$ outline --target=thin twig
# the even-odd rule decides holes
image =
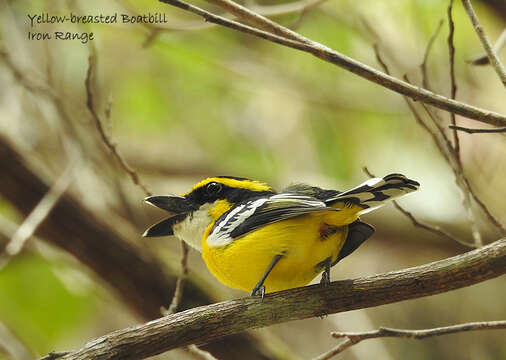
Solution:
[[[465,210],[471,228],[471,232],[474,240],[475,247],[479,247],[483,245],[481,234],[477,225],[476,219],[472,210],[471,201],[471,192],[467,178],[464,173],[462,164],[457,157],[457,153],[436,117],[424,103],[422,106],[437,129],[440,135],[440,138],[431,130],[429,130],[438,148],[443,155],[453,172],[455,177],[456,186],[460,189],[462,196],[462,203]],[[405,82],[409,82],[407,75],[404,75]],[[486,207],[484,211],[489,213],[492,216]],[[430,128],[425,127],[426,130]]]
[[[42,360],[55,360],[64,356],[70,353],[71,352],[50,352],[49,354],[39,359]]]
[[[179,8],[203,17],[206,21],[214,23],[239,31],[246,33],[292,48],[309,53],[323,60],[334,64],[389,89],[399,93],[424,102],[445,110],[489,124],[496,126],[506,126],[506,116],[496,113],[477,108],[473,106],[447,98],[416,86],[411,85],[404,82],[348,57],[319,43],[313,41],[309,44],[298,41],[290,40],[285,37],[279,36],[218,16],[193,5],[187,3],[180,0],[159,0],[162,2]]]
[[[370,339],[390,337],[401,338],[405,338],[419,340],[431,337],[471,331],[488,330],[495,330],[506,329],[506,321],[502,320],[500,321],[478,322],[473,322],[449,326],[430,329],[414,330],[400,329],[381,327],[377,330],[362,332],[332,332],[331,336],[337,339],[346,338],[345,340],[329,351],[313,359],[314,360],[327,360],[340,353],[352,346],[364,340]]]
[[[462,0],[463,5],[479,38],[491,64],[499,77],[505,88],[506,86],[506,70],[504,66],[499,59],[488,38],[484,31],[484,30],[474,10],[470,0]]]
[[[465,132],[469,134],[482,133],[502,133],[506,132],[506,127],[487,129],[467,128],[466,127],[456,126],[450,125],[449,127],[452,129]]]
[[[445,150],[436,134],[425,122],[414,106],[411,102],[408,97],[404,96],[404,99],[415,119],[418,124],[431,135],[436,146],[444,158],[449,162],[449,156]],[[382,58],[377,45],[372,48],[374,49],[376,58],[378,62],[382,67],[385,73],[389,73],[389,70],[386,64]],[[409,80],[407,76],[408,75],[404,75],[404,80],[409,84]],[[428,112],[427,108],[424,109]],[[437,123],[435,120],[436,125],[437,127]],[[444,135],[444,131],[442,134]]]
[[[23,341],[10,330],[7,326],[0,322],[0,353],[6,353],[8,359],[10,354],[12,359],[21,360],[32,360],[37,359],[33,353]]]
[[[20,252],[24,246],[26,242],[34,233],[39,226],[46,218],[70,185],[74,177],[76,169],[80,163],[79,158],[73,158],[69,160],[69,164],[60,177],[55,182],[37,205],[26,218],[22,224],[18,228],[5,248],[5,252],[0,256],[0,270],[8,263],[9,259]]]
[[[107,131],[108,133],[112,133],[113,124],[112,123],[112,119],[111,112],[112,114],[113,97],[110,93],[104,110],[105,120],[106,118]]]
[[[491,223],[500,231],[501,235],[506,235],[506,228],[492,215],[490,211],[486,205],[475,193],[468,179],[464,177],[464,181],[469,191],[469,192],[475,201],[485,214]]]
[[[429,55],[435,40],[439,34],[441,29],[444,22],[444,21],[445,20],[441,19],[436,28],[434,32],[430,38],[427,44],[424,54],[423,61],[420,66],[422,77],[422,85],[424,88],[432,91],[431,87],[429,84],[428,76],[426,68]]]
[[[469,182],[462,172],[456,172],[456,183],[460,190],[461,188],[463,198],[462,199],[463,206],[466,212],[471,229],[471,231],[474,241],[476,247],[481,247],[483,244],[482,236],[477,225],[477,222],[474,213],[472,209],[471,198],[471,191],[469,186]]]
[[[180,241],[181,251],[181,272],[177,280],[175,292],[170,305],[168,309],[165,312],[162,308],[162,314],[165,316],[169,314],[175,313],[177,311],[182,298],[185,278],[188,274],[188,268],[187,264],[188,252],[189,250],[187,244],[182,240]]]
[[[494,46],[494,50],[498,57],[506,44],[506,28],[505,28],[499,37]],[[483,53],[485,54],[479,56],[472,60],[468,61],[471,65],[480,66],[487,65],[491,64],[490,63],[489,59],[486,53]]]
[[[447,152],[451,154],[454,158],[455,156],[455,150],[444,130],[444,129],[441,125],[441,121],[439,117],[426,105],[425,104],[421,104],[424,110],[438,131],[438,132],[440,136],[439,141],[443,142],[443,143],[446,147]],[[405,74],[406,81],[409,81],[406,75]]]
[[[253,3],[247,6],[249,9],[264,16],[272,17],[285,15],[289,14],[307,12],[311,9],[318,6],[322,3],[329,0],[301,0],[287,3],[267,5],[261,5]],[[161,32],[182,31],[197,31],[211,28],[217,25],[216,23],[204,23],[200,21],[184,21],[184,22],[156,24],[143,23],[142,25],[148,30],[149,34],[143,43],[143,47],[149,46],[152,42]],[[141,14],[125,1],[118,1],[125,10],[135,16],[140,15]],[[227,14],[221,14],[222,17],[233,19],[234,17]]]
[[[455,27],[452,16],[453,4],[454,0],[450,0],[447,12],[449,28],[449,33],[447,41],[448,45],[449,55],[450,77],[451,99],[456,99],[457,88],[455,74],[455,58],[454,35]],[[453,146],[455,158],[460,167],[462,166],[460,155],[460,143],[457,131],[453,129]],[[450,111],[451,125],[456,126],[456,114]]]
[[[289,29],[294,30],[301,26],[303,21],[306,17],[307,14],[314,8],[329,0],[313,0],[315,1],[310,1],[298,11],[299,15],[297,19],[290,25],[288,27]]]
[[[404,96],[403,98],[408,106],[418,124],[431,135],[436,146],[440,152],[443,157],[449,162],[449,156],[444,148],[441,143],[436,133],[428,126],[409,99],[408,97]],[[375,45],[373,48],[374,49],[376,58],[378,62],[382,67],[386,74],[390,72],[386,64],[383,60],[379,51],[379,47]],[[409,82],[407,75],[404,75],[404,79],[408,84]],[[443,137],[445,137],[444,132],[442,132]],[[425,109],[427,112],[429,111],[426,107]],[[437,121],[434,121],[437,127]]]
[[[209,3],[213,4],[234,15],[239,19],[252,26],[283,38],[310,45],[312,41],[293,31],[287,28],[282,26],[275,22],[231,0],[207,0]],[[161,0],[162,2],[166,2],[165,0]]]
[[[198,359],[203,360],[219,360],[210,353],[201,349],[194,344],[192,344],[183,349]]]
[[[379,47],[377,43],[376,42],[373,46],[373,47],[375,54],[376,59],[380,65],[383,69],[386,74],[390,75],[390,71],[389,71],[388,67],[382,58],[379,51]]]
[[[115,143],[113,143],[106,133],[94,106],[94,101],[92,85],[92,81],[94,74],[95,58],[91,55],[89,58],[89,64],[85,81],[85,85],[87,98],[87,106],[92,116],[101,138],[106,146],[111,152],[125,172],[129,175],[134,184],[140,187],[147,196],[151,196],[151,192],[147,188],[140,180],[136,171],[130,167],[120,154]]]
[[[396,209],[409,218],[413,225],[413,226],[421,228],[431,232],[437,235],[458,243],[467,247],[474,248],[475,246],[457,238],[445,231],[436,226],[432,226],[417,220],[415,216],[410,212],[404,209],[398,202],[394,200],[393,204]],[[369,171],[367,167],[362,167],[362,171],[372,178],[377,177]]]

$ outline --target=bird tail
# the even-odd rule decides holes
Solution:
[[[358,211],[357,215],[361,215],[382,206],[387,202],[396,198],[418,190],[420,185],[417,181],[412,180],[401,174],[392,173],[382,178],[372,178],[354,188],[339,194],[334,197],[324,200],[328,206],[337,207],[339,202],[348,203],[360,206],[363,210]]]

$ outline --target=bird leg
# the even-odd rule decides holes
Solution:
[[[265,293],[265,287],[263,284],[265,280],[274,267],[277,263],[282,257],[282,255],[276,255],[271,262],[261,278],[258,282],[253,289],[251,293],[251,296],[260,295],[263,300]]]
[[[331,262],[331,258],[327,258],[323,263],[324,269],[324,271],[323,271],[320,283],[323,286],[327,286],[331,283],[330,276]]]

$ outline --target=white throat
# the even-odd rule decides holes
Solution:
[[[202,205],[198,210],[187,216],[185,220],[174,225],[173,228],[174,235],[181,240],[183,240],[192,247],[202,253],[202,238],[205,230],[212,220],[208,212],[210,207],[215,204],[207,204]]]

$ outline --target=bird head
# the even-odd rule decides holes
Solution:
[[[257,197],[273,194],[273,189],[264,183],[244,178],[225,176],[216,176],[200,181],[188,192],[179,196],[166,195],[146,197],[145,202],[168,212],[170,216],[147,229],[143,237],[153,237],[174,235],[200,250],[202,236],[207,227],[212,224],[235,205],[244,201]]]

